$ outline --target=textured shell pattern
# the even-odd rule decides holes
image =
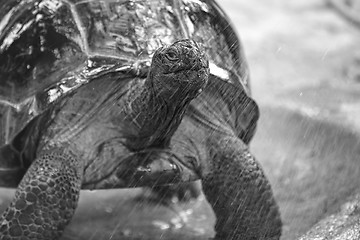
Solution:
[[[200,43],[209,56],[211,73],[233,87],[248,92],[248,72],[242,49],[234,30],[225,14],[214,1],[198,0],[101,0],[97,1],[91,0],[9,0],[3,2],[0,13],[0,146],[9,142],[36,116],[44,112],[49,106],[66,97],[70,97],[70,93],[92,80],[106,74],[119,72],[145,77],[150,65],[152,55],[158,47],[170,44],[178,39],[191,38]]]

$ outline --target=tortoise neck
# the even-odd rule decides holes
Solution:
[[[134,150],[140,150],[149,147],[166,147],[169,143],[171,137],[176,130],[180,123],[184,113],[190,101],[183,97],[183,99],[179,99],[179,96],[174,95],[171,97],[164,93],[154,91],[151,79],[147,78],[142,84],[137,84],[135,88],[129,88],[131,89],[128,94],[126,116],[129,120],[132,129],[136,129],[131,140],[130,147]]]

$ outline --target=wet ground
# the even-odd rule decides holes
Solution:
[[[360,191],[360,149],[360,123],[357,119],[360,115],[360,75],[356,62],[360,63],[360,31],[337,15],[323,0],[309,1],[285,0],[221,0],[221,4],[232,19],[243,41],[251,70],[253,95],[261,107],[261,117],[257,134],[251,146],[253,152],[262,164],[273,186],[275,194],[280,206],[284,223],[282,240],[294,239],[303,234],[313,225],[325,216],[336,212],[345,200]],[[144,191],[136,190],[126,190],[82,192],[78,209],[62,240],[89,239],[206,239],[213,235],[214,216],[203,197],[200,201],[179,205],[175,208],[160,206],[144,198]],[[0,211],[4,209],[14,192],[10,190],[0,190]]]

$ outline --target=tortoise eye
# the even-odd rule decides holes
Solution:
[[[173,51],[168,51],[165,55],[166,58],[170,61],[177,61],[179,59],[177,53]]]

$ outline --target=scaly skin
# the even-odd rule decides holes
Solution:
[[[270,185],[265,176],[262,169],[248,150],[244,143],[234,136],[213,136],[210,143],[210,156],[212,160],[209,167],[209,173],[205,173],[202,178],[203,182],[203,190],[217,217],[215,228],[216,234],[215,239],[223,240],[252,239],[260,240],[279,239],[281,232],[281,221],[278,208],[274,199]]]
[[[182,123],[172,139],[171,152],[166,152],[158,150],[148,154],[146,164],[141,169],[148,168],[145,172],[134,169],[128,178],[130,185],[137,186],[136,184],[162,184],[195,180],[195,173],[202,181],[204,194],[213,209],[217,219],[215,227],[216,235],[214,240],[278,240],[281,235],[281,220],[279,210],[273,195],[270,184],[261,167],[249,151],[247,145],[239,138],[224,127],[217,131],[195,121],[190,116],[185,116]],[[154,167],[160,165],[165,166],[168,161],[168,166],[175,165],[176,169],[168,167],[162,171]],[[146,158],[142,155],[141,159]]]
[[[246,95],[242,89],[232,90],[225,83],[219,84],[220,80],[210,77],[208,86],[200,97],[194,100],[188,114],[173,137],[175,141],[173,146],[178,153],[182,152],[186,154],[184,158],[191,156],[197,160],[198,171],[203,183],[203,189],[206,197],[213,209],[217,218],[215,227],[216,233],[215,240],[276,240],[280,238],[282,225],[279,210],[272,193],[271,186],[259,164],[249,152],[248,145],[255,131],[256,121],[259,116],[257,105]],[[188,151],[183,151],[175,146],[181,144]],[[236,116],[245,113],[247,118]],[[188,130],[184,133],[185,126]],[[188,139],[193,139],[190,143]]]
[[[122,103],[124,112],[125,121],[129,121],[130,128],[132,132],[126,133],[131,140],[129,147],[134,150],[140,150],[149,147],[164,147],[168,146],[170,138],[176,130],[190,101],[195,98],[206,85],[208,78],[209,69],[208,61],[204,52],[200,50],[195,41],[188,40],[179,41],[168,47],[159,48],[154,55],[151,68],[147,79],[144,83],[140,84],[133,82],[133,85]]]
[[[254,119],[257,119],[258,111],[256,104],[249,104],[249,98],[244,97],[243,94],[233,92],[233,103],[229,104],[222,96],[225,90],[218,87],[215,92],[213,88],[213,81],[221,81],[210,76],[208,86],[198,98],[194,99],[180,125],[171,140],[170,149],[165,151],[154,150],[146,156],[149,160],[142,160],[144,164],[140,170],[147,169],[147,171],[132,170],[132,177],[137,179],[132,182],[160,182],[165,185],[167,180],[171,182],[196,180],[195,174],[202,180],[204,194],[214,210],[217,219],[215,227],[216,233],[215,240],[279,240],[281,233],[281,220],[279,210],[272,193],[271,186],[259,164],[250,153],[247,145],[253,134],[255,127],[253,120],[245,121],[241,118],[238,123],[229,116],[234,116],[233,108],[240,107],[250,115],[254,114]],[[159,165],[166,166],[176,166],[176,168],[167,167],[166,171],[161,172],[155,167]],[[245,128],[238,127],[241,125],[246,126]],[[168,177],[161,178],[162,174]],[[158,177],[153,177],[154,172]]]
[[[33,133],[30,137],[31,141],[23,141],[26,148],[37,149],[35,160],[28,156],[32,163],[19,185],[16,195],[0,220],[0,239],[21,240],[58,239],[71,218],[75,210],[81,186],[91,183],[92,187],[101,188],[124,187],[121,175],[114,175],[117,167],[127,169],[127,164],[121,165],[124,158],[128,158],[135,151],[140,151],[148,147],[154,147],[163,148],[167,146],[172,135],[176,131],[185,110],[190,101],[197,96],[207,83],[209,69],[207,59],[194,41],[188,40],[181,40],[168,47],[161,48],[155,52],[149,76],[145,81],[136,78],[131,81],[125,78],[123,82],[117,78],[105,76],[97,82],[93,81],[81,88],[73,94],[72,98],[67,98],[58,103],[44,115],[39,117],[32,122]],[[40,133],[39,139],[31,137]]]
[[[32,239],[43,240],[56,239],[60,237],[63,230],[71,219],[77,205],[80,190],[82,175],[82,167],[77,159],[71,154],[62,152],[57,149],[53,149],[43,153],[33,162],[20,184],[15,194],[15,197],[0,219],[1,240],[9,239],[14,240],[28,240]]]

